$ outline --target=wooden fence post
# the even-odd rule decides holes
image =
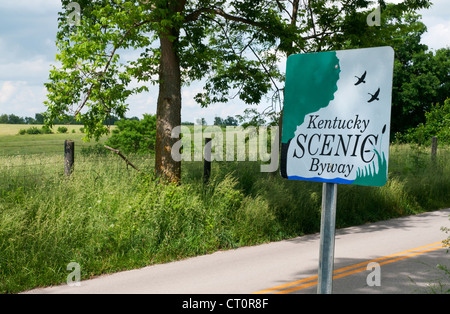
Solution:
[[[65,140],[64,147],[64,159],[65,171],[65,175],[70,176],[73,170],[74,160],[74,141],[70,140]]]
[[[211,170],[211,147],[212,143],[211,142],[211,138],[205,138],[204,157],[204,172],[203,179],[204,183],[208,183],[210,178]]]
[[[431,139],[431,158],[433,162],[436,160],[437,148],[437,137],[435,136],[434,135]]]

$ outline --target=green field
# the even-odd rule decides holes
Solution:
[[[35,127],[40,128],[44,125],[38,125],[18,124],[0,124],[0,136],[9,135],[18,135],[19,131],[22,129],[27,129],[31,127]],[[68,133],[71,134],[73,129],[77,133],[83,134],[80,131],[81,125],[54,125],[52,129],[54,133],[57,133],[57,128],[61,126],[64,126],[68,128]]]
[[[0,124],[0,156],[11,155],[44,154],[51,154],[64,152],[64,140],[71,140],[75,141],[77,147],[80,148],[95,145],[95,141],[87,142],[83,141],[85,134],[80,131],[81,125],[57,125],[53,126],[52,130],[55,134],[43,134],[31,135],[29,134],[19,135],[19,131],[22,129],[27,129],[31,127],[41,128],[43,125],[32,125],[10,124]],[[68,133],[56,133],[59,126],[64,126],[68,128]],[[101,143],[105,141],[105,139],[101,139]]]
[[[175,260],[216,251],[289,238],[319,231],[322,183],[286,180],[277,174],[260,173],[260,162],[213,162],[211,182],[203,185],[203,162],[183,162],[181,186],[158,184],[153,174],[154,160],[152,156],[127,156],[141,169],[142,174],[129,167],[116,155],[103,149],[83,150],[80,133],[41,135],[15,135],[12,127],[9,135],[0,135],[0,202],[0,293],[13,293],[37,287],[64,283],[68,275],[67,266],[70,262],[80,263],[82,280],[107,273]],[[435,162],[431,161],[430,148],[403,144],[391,146],[388,183],[381,188],[345,185],[339,185],[336,224],[339,228],[449,207],[450,203],[450,150],[448,146],[439,147]],[[69,137],[76,140],[75,168],[70,178],[64,177],[63,154],[63,141]],[[443,240],[448,236],[443,232]]]

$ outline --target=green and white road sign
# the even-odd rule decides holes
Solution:
[[[374,186],[383,186],[387,180],[389,152],[389,139],[394,52],[391,47],[372,48],[291,55],[287,61],[282,137],[281,164],[281,175],[287,179]]]

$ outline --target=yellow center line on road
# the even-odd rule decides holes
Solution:
[[[436,250],[444,247],[443,241],[440,241],[435,243],[408,250],[390,255],[374,259],[338,269],[333,272],[333,279],[336,279],[367,270],[367,264],[374,262],[380,262],[379,265],[383,265],[398,261],[421,254]],[[287,283],[253,293],[256,294],[264,294],[269,293],[280,294],[284,294],[296,291],[316,285],[318,282],[318,274],[310,277]]]

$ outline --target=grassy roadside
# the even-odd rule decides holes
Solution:
[[[258,162],[213,162],[211,183],[204,187],[202,183],[202,162],[184,162],[183,167],[183,184],[179,186],[156,184],[152,175],[153,162],[151,158],[129,157],[148,176],[139,174],[132,169],[128,170],[118,156],[78,156],[74,175],[69,180],[61,175],[62,171],[40,166],[46,164],[57,164],[61,162],[60,154],[47,154],[37,167],[31,166],[35,159],[31,157],[24,162],[31,163],[29,168],[18,167],[24,163],[23,156],[0,156],[0,175],[6,182],[0,182],[0,293],[13,293],[41,286],[64,283],[69,272],[66,268],[70,262],[80,263],[82,280],[101,274],[166,262],[225,249],[283,239],[319,231],[320,221],[321,183],[290,181],[269,173],[260,173]],[[450,147],[439,148],[436,164],[432,164],[428,149],[394,144],[391,148],[388,183],[380,188],[340,185],[338,189],[337,228],[448,207],[450,203]]]

